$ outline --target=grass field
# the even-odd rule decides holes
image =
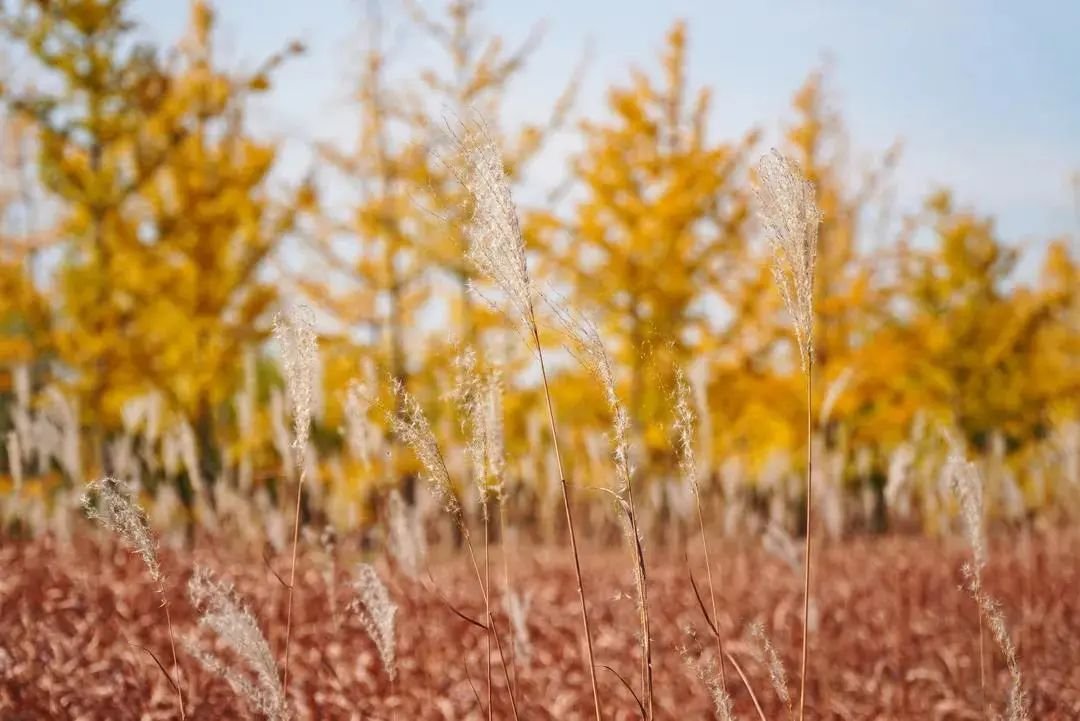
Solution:
[[[807,714],[814,719],[981,719],[977,613],[958,573],[965,550],[946,542],[898,537],[861,539],[822,549],[815,598],[822,609],[810,647],[817,671],[808,690]],[[7,542],[0,553],[0,718],[10,721],[51,718],[128,720],[176,717],[175,695],[142,645],[169,659],[167,633],[139,560],[114,545],[85,538],[70,546],[48,541]],[[391,684],[367,635],[347,608],[351,567],[363,554],[342,544],[331,558],[319,547],[304,550],[294,616],[291,704],[300,717],[326,719],[486,718],[485,633],[455,614],[483,617],[474,582],[459,556],[431,564],[431,581],[416,582],[377,563],[397,605],[397,680]],[[1004,539],[992,549],[986,584],[1002,604],[1019,650],[1034,719],[1071,719],[1080,713],[1080,640],[1074,633],[1080,612],[1080,556],[1074,535],[1055,533]],[[515,591],[529,599],[526,629],[508,649],[522,718],[588,719],[592,715],[591,693],[580,653],[574,577],[562,547],[515,550],[509,567]],[[727,649],[745,671],[769,720],[787,717],[743,628],[757,619],[764,623],[781,653],[794,690],[802,580],[789,567],[759,549],[716,546],[720,627],[730,640]],[[711,718],[713,703],[683,658],[690,626],[705,640],[703,616],[687,581],[687,563],[680,548],[665,548],[650,556],[656,679],[656,719]],[[286,593],[270,568],[285,569],[286,559],[220,554],[216,543],[202,541],[190,552],[161,554],[178,638],[194,630],[193,612],[180,592],[196,561],[234,580],[276,652],[283,642]],[[587,554],[584,571],[594,628],[596,659],[633,683],[637,670],[633,587],[623,551]],[[188,715],[192,719],[248,718],[250,712],[229,688],[180,651]],[[608,719],[639,718],[633,698],[612,671],[601,669],[600,684]],[[989,653],[987,673],[987,700],[1001,708],[1009,677],[996,654]],[[729,665],[727,674],[738,718],[753,718],[751,701]],[[510,715],[499,672],[493,674],[495,717]],[[501,609],[502,557],[492,556],[494,602]],[[495,613],[505,639],[512,637],[505,613]],[[690,555],[697,577],[704,577],[700,559]]]

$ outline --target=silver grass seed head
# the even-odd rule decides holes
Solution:
[[[210,570],[197,566],[188,584],[188,593],[191,603],[199,611],[199,626],[213,633],[243,667],[237,666],[200,643],[196,637],[189,637],[185,644],[194,657],[208,670],[224,678],[239,696],[243,697],[256,711],[275,721],[281,721],[289,717],[286,696],[279,677],[273,653],[254,616],[241,600],[230,583],[216,579]]]
[[[488,494],[501,495],[504,448],[502,417],[502,394],[501,377],[496,369],[482,374],[477,368],[476,355],[472,348],[467,348],[456,358],[457,374],[455,385],[455,397],[461,418],[461,427],[467,438],[465,450],[473,469],[473,478],[481,494],[486,498]]]
[[[429,422],[422,408],[412,395],[408,393],[401,381],[395,378],[391,383],[393,393],[398,402],[398,411],[392,411],[387,415],[391,429],[398,439],[410,447],[426,474],[426,479],[433,495],[442,503],[448,512],[460,522],[462,510],[454,490],[447,466]]]
[[[457,139],[459,159],[456,173],[471,202],[471,208],[465,231],[468,244],[466,258],[478,272],[494,284],[503,296],[508,314],[516,316],[530,328],[534,323],[532,298],[533,292],[528,270],[525,245],[517,213],[499,150],[483,120],[477,120],[467,126]]]
[[[706,652],[700,639],[692,627],[688,625],[683,628],[683,641],[677,648],[683,662],[705,686],[713,702],[717,717],[722,721],[734,721],[734,704],[722,681],[720,670],[720,661]]]
[[[987,563],[987,555],[983,522],[983,485],[977,467],[963,457],[954,453],[948,459],[945,469],[949,483],[960,504],[961,517],[968,542],[971,547],[973,572],[977,578]]]
[[[545,296],[545,302],[569,342],[568,352],[597,380],[603,390],[612,420],[611,440],[612,452],[619,478],[619,495],[626,493],[634,470],[631,465],[629,440],[630,418],[617,393],[615,374],[611,361],[597,327],[591,320],[550,297]]]
[[[691,390],[682,368],[676,368],[674,406],[673,410],[675,419],[673,427],[676,437],[676,448],[681,475],[696,496],[700,495],[700,490],[695,451],[695,436],[696,416],[691,399]]]
[[[748,632],[752,639],[756,643],[761,662],[766,666],[769,674],[770,682],[781,701],[790,708],[791,704],[791,698],[785,668],[781,659],[764,628],[760,622],[752,622],[748,628]]]
[[[161,588],[164,581],[157,554],[158,544],[150,528],[145,512],[133,498],[133,490],[124,483],[114,478],[107,477],[88,483],[81,501],[86,515],[99,523],[116,536],[129,549],[140,556],[152,580]]]
[[[357,616],[366,632],[375,644],[385,671],[392,681],[396,676],[396,650],[395,621],[398,608],[391,598],[388,591],[371,564],[362,563],[357,566],[355,579],[352,584],[356,595],[347,609]]]
[[[759,217],[766,231],[770,251],[773,276],[792,320],[804,372],[809,372],[813,359],[814,337],[814,281],[820,213],[816,203],[814,186],[805,176],[797,163],[774,149],[761,158],[756,167],[757,181],[754,187]]]
[[[293,418],[293,446],[297,466],[302,472],[310,430],[310,424],[315,388],[316,367],[318,359],[317,337],[314,328],[314,312],[307,306],[301,305],[275,316],[273,323],[273,334],[281,349],[284,375]]]

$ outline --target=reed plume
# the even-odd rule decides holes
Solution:
[[[816,203],[814,185],[807,180],[798,164],[774,150],[760,159],[756,167],[757,179],[754,189],[761,221],[765,229],[770,251],[773,276],[790,316],[806,382],[806,439],[807,449],[804,569],[804,598],[802,618],[802,642],[800,674],[799,720],[804,721],[806,684],[808,672],[808,647],[813,523],[812,454],[814,327],[814,288],[818,233],[821,216]]]
[[[713,703],[716,714],[720,721],[735,721],[733,701],[722,679],[721,662],[718,658],[711,658],[704,652],[697,634],[690,626],[684,629],[684,641],[678,648],[682,661],[704,685]]]
[[[158,557],[158,543],[150,528],[145,511],[133,499],[131,490],[114,478],[107,477],[89,483],[82,498],[82,505],[87,516],[99,523],[118,538],[124,546],[140,556],[154,585],[166,618],[172,659],[173,677],[170,681],[175,688],[181,720],[186,717],[169,602],[165,592],[165,579]]]
[[[197,567],[188,584],[188,593],[191,603],[199,613],[199,626],[212,632],[244,668],[239,667],[214,651],[201,644],[197,636],[192,635],[185,639],[185,645],[189,653],[207,670],[223,678],[241,698],[245,699],[254,710],[272,721],[284,721],[290,717],[284,684],[280,680],[273,653],[254,616],[241,600],[230,583],[216,579],[210,571],[202,567]]]
[[[568,485],[559,447],[559,436],[534,303],[535,293],[528,269],[526,247],[499,150],[483,122],[478,120],[465,128],[457,140],[459,160],[454,172],[469,197],[472,206],[465,232],[468,243],[466,257],[479,273],[495,285],[502,295],[503,309],[507,316],[521,323],[536,352],[541,376],[553,448],[556,460],[576,577],[586,655],[597,721],[601,721],[602,713],[587,604]]]
[[[630,418],[617,393],[614,370],[597,327],[587,318],[549,297],[544,297],[553,315],[570,341],[570,352],[596,379],[603,391],[612,418],[611,445],[619,485],[615,494],[625,522],[624,530],[632,556],[639,617],[642,651],[641,683],[647,718],[653,718],[653,671],[652,644],[648,597],[647,570],[644,554],[644,546],[633,489],[629,438]]]
[[[424,469],[433,495],[442,499],[445,507],[460,531],[484,603],[487,620],[485,628],[495,640],[507,686],[508,693],[514,718],[518,719],[518,711],[510,676],[500,637],[491,610],[489,590],[481,573],[472,541],[471,534],[460,503],[457,498],[445,460],[427,418],[419,404],[397,379],[392,379],[392,389],[395,396],[397,411],[391,410],[388,414],[388,423],[398,439],[410,447]]]
[[[983,520],[983,483],[976,466],[957,453],[955,447],[945,469],[952,488],[960,503],[960,510],[966,537],[972,552],[972,559],[963,565],[962,572],[968,590],[975,601],[980,615],[980,679],[985,691],[983,636],[983,621],[988,627],[1004,658],[1011,680],[1007,697],[1005,718],[1009,721],[1027,721],[1028,717],[1026,695],[1016,649],[1008,632],[1005,617],[999,602],[986,591],[983,584],[983,571],[988,561]]]
[[[357,616],[366,632],[374,643],[379,654],[383,667],[392,682],[397,678],[395,621],[398,608],[391,598],[388,591],[371,564],[362,563],[357,566],[353,587],[356,595],[347,609]]]
[[[677,368],[675,381],[674,414],[675,420],[673,429],[676,436],[676,449],[680,471],[684,481],[689,485],[694,497],[700,535],[707,575],[712,615],[715,631],[720,684],[725,694],[728,694],[725,664],[725,655],[722,637],[719,630],[719,621],[712,568],[703,517],[701,493],[695,449],[696,427],[696,419],[690,398],[690,387],[681,368]]]
[[[274,336],[281,348],[284,374],[293,420],[293,438],[292,445],[299,474],[296,493],[292,549],[288,589],[287,619],[282,686],[287,689],[288,685],[293,603],[295,587],[296,567],[302,497],[307,468],[306,457],[310,428],[312,401],[315,388],[315,367],[317,360],[317,340],[314,328],[314,315],[310,308],[300,305],[284,315],[275,316],[273,327]]]
[[[766,668],[770,682],[777,696],[787,708],[790,717],[792,709],[792,701],[788,684],[786,670],[778,653],[765,630],[764,626],[759,622],[753,622],[748,628],[748,633],[756,646],[760,661]]]

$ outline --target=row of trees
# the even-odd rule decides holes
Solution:
[[[608,91],[604,116],[572,123],[578,75],[544,115],[517,127],[506,122],[505,99],[542,38],[537,31],[513,49],[481,30],[482,8],[473,0],[451,0],[434,15],[411,0],[398,12],[366,17],[362,61],[347,69],[355,85],[356,143],[317,145],[320,172],[290,189],[276,187],[276,143],[252,135],[246,117],[253,96],[273,92],[274,70],[304,49],[295,42],[247,73],[223,67],[214,49],[214,14],[209,2],[192,1],[188,31],[174,48],[145,44],[126,0],[18,0],[2,19],[10,60],[31,71],[5,82],[0,285],[0,391],[12,398],[13,368],[29,368],[34,390],[54,383],[76,400],[91,472],[108,464],[107,444],[124,428],[125,408],[150,393],[194,430],[204,477],[212,478],[237,455],[263,447],[262,466],[272,467],[270,391],[280,383],[265,342],[272,309],[300,297],[315,307],[323,337],[323,407],[314,441],[337,454],[349,380],[398,378],[436,406],[460,345],[484,347],[484,365],[500,364],[509,383],[505,406],[509,455],[537,454],[533,382],[505,323],[469,290],[474,278],[462,255],[469,208],[450,159],[456,123],[483,116],[503,149],[509,178],[524,183],[530,166],[556,133],[575,133],[582,139],[564,186],[524,213],[523,226],[543,282],[595,319],[618,360],[644,470],[671,469],[670,398],[676,367],[691,368],[705,418],[705,461],[737,457],[758,470],[778,450],[794,450],[804,443],[798,364],[750,209],[750,161],[764,150],[756,128],[733,140],[714,138],[712,94],[687,82],[687,27],[676,23],[664,39],[658,72],[635,70]],[[889,148],[868,171],[853,168],[842,121],[830,104],[824,74],[813,73],[796,93],[781,143],[816,185],[823,215],[816,302],[819,427],[827,444],[860,449],[877,477],[919,418],[954,427],[978,448],[997,435],[1018,462],[1057,425],[1078,419],[1080,382],[1080,268],[1065,239],[1051,242],[1036,277],[1016,277],[1019,250],[997,236],[992,220],[958,206],[948,191],[932,191],[918,214],[879,224],[897,151]],[[608,424],[600,391],[568,365],[555,388],[582,445]],[[425,67],[399,66],[386,48],[389,23],[402,24],[436,50]],[[245,392],[260,419],[245,418]],[[380,474],[350,472],[362,485]]]

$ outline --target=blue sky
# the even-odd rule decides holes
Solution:
[[[531,67],[510,95],[510,117],[534,118],[545,111],[588,44],[592,56],[577,113],[594,118],[604,113],[604,88],[626,78],[629,66],[654,69],[665,30],[679,17],[690,24],[690,80],[714,89],[715,132],[731,139],[756,126],[772,137],[788,114],[791,95],[811,70],[828,62],[833,100],[851,131],[855,160],[873,158],[898,138],[904,147],[895,181],[896,206],[910,210],[932,187],[953,187],[960,202],[995,216],[1004,238],[1041,248],[1049,237],[1080,233],[1073,174],[1080,169],[1080,41],[1080,4],[1063,0],[1027,3],[983,0],[862,2],[856,0],[748,1],[673,0],[633,3],[621,0],[549,0],[545,3],[488,0],[485,25],[512,41],[523,38],[535,21],[545,20],[548,34]],[[307,42],[310,51],[281,71],[273,95],[262,101],[254,121],[259,131],[288,139],[284,175],[301,175],[311,162],[307,150],[311,139],[349,140],[354,125],[345,100],[358,49],[365,3],[354,0],[231,0],[219,3],[219,45],[228,60],[248,68],[295,37]],[[183,30],[187,7],[182,0],[135,0],[136,14],[154,38],[169,42]],[[558,176],[573,141],[569,138],[557,143],[537,168],[538,182]],[[426,48],[402,39],[396,61],[404,67],[419,59]],[[437,7],[442,0],[421,0],[426,7]]]

